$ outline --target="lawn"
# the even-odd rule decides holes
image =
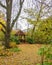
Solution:
[[[37,65],[35,64],[41,61],[39,55],[36,53],[38,53],[38,49],[43,45],[41,44],[30,44],[22,43],[24,44],[19,44],[18,47],[19,47],[21,51],[17,52],[19,53],[15,52],[14,51],[13,55],[9,56],[0,56],[0,65]]]

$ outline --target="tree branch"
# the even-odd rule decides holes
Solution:
[[[0,2],[0,6],[1,6],[6,9],[7,7],[1,3],[1,0]]]
[[[44,2],[41,2],[37,0],[34,0],[45,5],[48,7],[52,7],[52,6],[50,6]]]
[[[1,21],[0,23],[4,28],[5,30],[6,28],[6,27]]]
[[[19,12],[18,12],[16,17],[11,24],[11,29],[12,29],[15,23],[18,19],[20,15],[22,8],[22,7],[24,0],[22,1],[20,0],[20,4],[18,5],[20,5]]]
[[[6,33],[2,28],[1,31],[5,34]]]
[[[41,3],[40,9],[37,17],[37,22],[39,20],[41,15],[42,9],[43,4]]]

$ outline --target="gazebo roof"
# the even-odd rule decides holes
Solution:
[[[15,34],[16,36],[20,35],[18,36],[24,36],[25,34],[23,31],[19,30],[17,30]]]

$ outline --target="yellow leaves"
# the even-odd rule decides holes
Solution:
[[[6,24],[5,19],[4,21],[1,17],[0,20],[0,22],[3,22],[1,23],[5,25]],[[0,29],[4,28],[3,27],[0,23]]]
[[[16,44],[15,42],[10,42],[10,47],[14,48],[18,46]]]
[[[41,44],[32,44],[34,45],[28,44],[23,44],[23,43],[19,45],[19,48],[23,51],[18,52],[20,53],[15,52],[11,52],[11,50],[9,53],[9,49],[6,49],[6,51],[2,51],[7,54],[8,51],[8,56],[3,56],[5,57],[0,56],[0,65],[34,65],[35,63],[34,62],[39,62],[40,59],[37,53],[39,48],[43,45]],[[35,52],[34,53],[34,51],[35,51]],[[12,54],[13,54],[13,55],[12,56]],[[29,58],[30,58],[30,59],[29,60]],[[33,58],[33,59],[32,60],[32,58]],[[37,61],[37,60],[38,60],[39,61]]]
[[[4,46],[0,46],[0,50],[3,50],[4,48]]]
[[[0,52],[0,56],[9,56],[13,55],[13,52],[11,52],[7,50],[1,50]]]

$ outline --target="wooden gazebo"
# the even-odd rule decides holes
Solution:
[[[25,41],[25,33],[23,31],[19,30],[17,30],[15,34],[15,36],[18,36],[20,40],[21,41]]]

